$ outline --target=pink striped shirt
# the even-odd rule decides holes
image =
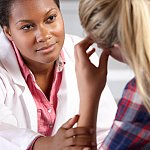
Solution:
[[[12,44],[14,48],[19,65],[23,76],[31,92],[37,107],[38,128],[38,132],[46,136],[50,136],[55,122],[56,115],[57,99],[57,95],[61,82],[62,77],[62,73],[64,66],[65,62],[63,53],[61,50],[61,53],[59,57],[56,62],[55,67],[54,77],[49,99],[47,99],[47,98],[40,88],[36,83],[34,76],[32,73],[23,61],[21,56],[18,50],[14,44],[12,42]]]

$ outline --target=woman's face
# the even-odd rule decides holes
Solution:
[[[64,26],[63,21],[60,10],[59,9],[54,1],[55,0],[16,0],[13,4],[11,8],[11,15],[9,21],[9,29],[8,27],[4,27],[4,31],[7,37],[14,42],[16,46],[19,50],[22,56],[26,62],[32,64],[33,62],[45,64],[53,62],[58,58],[60,51],[62,48],[64,40]]]

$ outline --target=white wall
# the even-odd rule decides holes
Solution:
[[[111,58],[110,57],[109,64],[108,82],[108,84],[111,90],[113,95],[117,101],[120,97],[121,97],[123,89],[128,80],[129,80],[133,77],[133,73],[132,72],[128,67],[128,66],[115,60]],[[78,15],[78,4],[79,4],[78,0],[61,0],[61,8],[65,23],[65,27],[66,33],[68,33],[78,35],[82,37],[85,35],[83,30],[80,24],[80,23]],[[97,54],[101,53],[100,52],[100,50],[97,50]]]

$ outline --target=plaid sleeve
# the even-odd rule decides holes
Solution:
[[[132,149],[130,150],[136,149],[141,150],[144,146],[146,143],[150,142],[150,115],[143,105],[141,99],[141,98],[137,91],[135,78],[134,80],[133,78],[127,85],[124,90],[123,96],[122,97],[118,105],[118,108],[116,116],[112,127],[108,135],[102,145],[100,149],[107,150],[127,150]]]

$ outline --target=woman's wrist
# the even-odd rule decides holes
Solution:
[[[33,150],[49,150],[50,148],[50,144],[49,144],[51,140],[51,137],[39,137],[35,142],[33,146]]]

